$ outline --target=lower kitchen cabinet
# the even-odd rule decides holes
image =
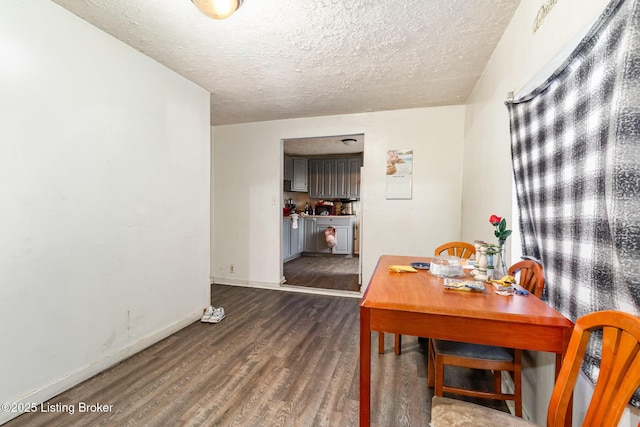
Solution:
[[[311,253],[319,253],[345,255],[353,255],[353,236],[355,221],[355,217],[338,217],[333,216],[327,217],[304,218],[304,252]],[[334,227],[336,231],[337,246],[332,249],[326,246],[325,230],[329,227]]]
[[[333,254],[349,254],[349,255],[353,253],[353,226],[335,226],[336,231],[336,235],[337,245],[333,249]]]
[[[303,252],[314,253],[316,252],[317,243],[315,238],[316,230],[316,218],[304,218],[304,229],[303,234],[304,238],[303,245]]]
[[[298,228],[294,229],[292,226],[292,220],[289,216],[283,219],[282,228],[282,239],[281,241],[283,262],[288,262],[300,256],[304,249],[302,245],[304,236],[304,221],[300,219],[298,221]]]

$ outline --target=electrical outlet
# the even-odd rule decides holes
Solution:
[[[273,196],[272,199],[272,205],[275,206],[278,204],[277,196]]]
[[[234,273],[235,272],[235,268],[234,264],[230,264],[229,267],[229,271],[230,273]]]

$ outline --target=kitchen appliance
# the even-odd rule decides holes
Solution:
[[[332,202],[321,202],[323,201],[316,203],[315,208],[315,215],[323,215],[321,216],[330,215],[335,215],[335,208]]]
[[[350,199],[344,199],[340,200],[340,215],[352,215],[352,200]]]
[[[286,201],[285,208],[286,208],[290,209],[291,213],[296,212],[296,204],[294,203],[292,198],[290,198]]]

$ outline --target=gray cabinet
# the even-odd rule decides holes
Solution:
[[[334,198],[335,188],[335,163],[334,159],[311,159],[309,162],[309,196],[313,199],[327,199]]]
[[[316,229],[316,218],[304,218],[304,226],[303,237],[304,235],[303,244],[303,252],[316,253],[316,241],[314,237]]]
[[[308,160],[305,158],[292,158],[293,166],[292,176],[291,191],[304,192],[308,192]]]
[[[351,255],[353,252],[353,226],[343,226],[339,225],[335,227],[336,231],[336,235],[337,245],[333,249],[333,254],[338,254]]]
[[[348,195],[347,198],[360,198],[360,171],[362,164],[362,158],[358,157],[348,158],[347,161],[348,165],[347,166]]]
[[[326,160],[321,160],[321,172],[320,179],[321,183],[320,188],[321,192],[320,193],[321,197],[326,199],[335,197],[335,184],[336,180],[335,169],[335,161],[331,159]]]
[[[285,191],[302,192],[308,192],[308,160],[305,158],[285,156],[284,161],[283,179],[285,183],[284,186]]]
[[[283,218],[282,227],[282,236],[281,245],[283,262],[287,262],[300,256],[303,251],[302,245],[304,237],[304,221],[300,219],[298,221],[298,228],[294,229],[292,226],[292,219],[289,217]]]
[[[350,197],[349,195],[348,164],[347,159],[335,159],[335,189],[334,198],[346,198]]]
[[[282,252],[283,262],[285,262],[290,259],[291,255],[291,219],[283,219],[282,226],[282,231],[281,248]]]
[[[331,248],[328,248],[326,244],[325,229],[332,225],[328,220],[324,219],[318,219],[316,223],[316,228],[314,232],[313,238],[315,245],[315,252],[320,253],[331,254],[332,252]]]
[[[355,221],[355,217],[351,216],[345,217],[338,217],[333,216],[329,217],[324,217],[304,218],[304,252],[313,253],[319,253],[349,255],[353,255],[353,236]],[[336,231],[337,246],[333,248],[328,248],[326,244],[325,231],[327,227],[334,227]]]
[[[309,159],[309,198],[316,199],[359,198],[360,194],[360,168],[363,160],[359,157],[349,158],[313,159]]]
[[[291,181],[293,178],[293,158],[285,155],[284,158],[283,179],[285,181]]]
[[[321,191],[320,185],[321,177],[321,162],[315,159],[311,159],[308,164],[309,174],[309,197],[313,199],[318,199],[322,197],[320,194],[322,190]]]

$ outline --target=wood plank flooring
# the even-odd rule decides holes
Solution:
[[[7,423],[6,427],[23,426],[184,426],[358,426],[359,390],[359,302],[357,298],[337,297],[219,285],[212,285],[212,305],[225,307],[226,318],[218,324],[194,323],[167,338],[50,400],[44,407],[53,407],[57,404],[73,406],[76,413],[37,412],[25,414]],[[426,382],[426,352],[415,337],[403,337],[403,355],[393,355],[393,336],[388,334],[385,355],[378,355],[376,344],[372,350],[372,426],[428,426],[430,419],[430,401],[432,393]],[[79,403],[114,405],[108,413],[78,413]],[[456,374],[458,379],[478,381],[477,375]],[[378,342],[373,333],[372,342]]]
[[[326,256],[303,256],[288,262],[283,265],[283,273],[286,280],[285,285],[290,285],[338,290],[359,292],[360,290],[358,270],[359,272],[359,258],[356,256],[348,258],[343,256],[335,255],[330,255]]]

